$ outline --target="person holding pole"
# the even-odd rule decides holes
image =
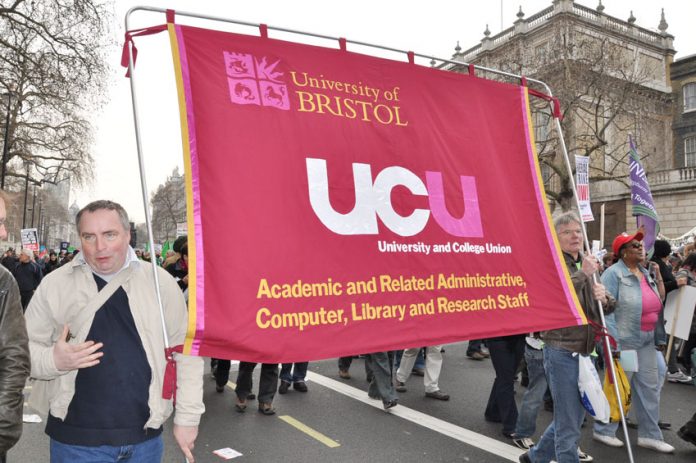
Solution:
[[[127,460],[131,463],[151,463],[161,461],[163,453],[162,426],[175,409],[173,432],[176,441],[189,463],[195,462],[192,451],[203,411],[203,358],[165,351],[166,344],[174,349],[183,344],[187,328],[187,310],[183,294],[172,277],[163,269],[156,267],[162,306],[160,313],[152,265],[138,260],[130,245],[130,228],[127,213],[119,204],[106,200],[89,203],[75,217],[82,251],[69,263],[52,272],[42,281],[27,309],[26,320],[31,358],[31,375],[35,378],[29,402],[39,411],[48,414],[46,432],[50,438],[51,463]]]
[[[665,442],[658,423],[660,399],[659,394],[660,386],[657,359],[655,352],[655,331],[662,306],[662,301],[655,282],[641,263],[643,259],[643,234],[640,230],[633,234],[623,233],[615,238],[612,247],[618,261],[603,274],[601,279],[607,290],[616,300],[616,308],[613,314],[607,317],[607,328],[617,342],[617,351],[626,350],[636,350],[638,362],[638,373],[626,372],[631,384],[632,402],[638,421],[638,446],[664,453],[673,453],[674,447]],[[615,436],[619,423],[604,423],[595,422],[594,427],[593,439],[613,447],[622,447],[625,443]]]
[[[581,325],[542,332],[544,367],[554,403],[553,420],[547,428],[538,443],[518,458],[521,463],[533,463],[555,461],[559,463],[579,463],[578,443],[585,414],[585,410],[578,392],[579,355],[587,356],[593,351],[595,334],[592,325]],[[599,323],[601,319],[598,301],[602,303],[605,312],[612,312],[615,300],[607,294],[602,284],[594,284],[592,277],[599,268],[599,261],[592,255],[585,256],[581,253],[583,246],[583,227],[579,218],[574,212],[566,212],[555,218],[554,225],[566,266],[582,309],[589,320]],[[587,455],[583,461],[593,461]]]

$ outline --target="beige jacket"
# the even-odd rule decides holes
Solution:
[[[54,366],[53,347],[62,332],[64,324],[68,324],[74,337],[69,343],[81,343],[85,341],[93,320],[93,315],[80,326],[73,326],[76,316],[99,292],[89,265],[74,261],[52,272],[43,279],[27,308],[26,319],[32,365],[31,374],[35,380],[29,403],[43,413],[49,412],[56,418],[64,419],[74,394],[77,371],[60,371]],[[161,319],[154,288],[152,267],[148,263],[130,262],[130,274],[122,285],[128,296],[132,314],[152,372],[148,403],[150,410],[150,418],[144,427],[157,428],[172,414],[172,401],[162,399],[163,378],[166,364]],[[197,426],[204,411],[203,398],[203,358],[175,354],[177,366],[176,410],[174,421],[176,425]],[[170,346],[183,344],[187,325],[187,310],[183,295],[175,281],[166,271],[158,267],[158,275]]]

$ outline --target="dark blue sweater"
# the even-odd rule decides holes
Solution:
[[[151,370],[129,306],[127,294],[121,286],[96,313],[87,339],[105,344],[101,350],[104,354],[98,365],[80,370],[76,377],[75,392],[64,421],[49,415],[45,432],[52,438],[64,444],[87,446],[99,446],[103,445],[120,446],[140,443],[159,435],[163,429],[143,429],[149,417],[148,397],[151,378]],[[94,275],[99,291],[106,285],[105,281]]]

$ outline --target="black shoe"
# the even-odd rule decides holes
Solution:
[[[694,445],[696,445],[696,434],[693,433],[688,430],[686,426],[683,426],[683,427],[679,429],[677,433],[680,438]]]
[[[256,398],[255,394],[252,393],[247,395],[246,400],[255,400]]]
[[[398,399],[393,399],[393,400],[385,402],[383,402],[384,409],[387,410],[396,406],[397,404],[398,406]]]
[[[305,382],[303,381],[298,381],[293,383],[293,388],[299,392],[303,392],[304,393],[308,391],[308,388]]]
[[[395,390],[398,392],[402,393],[407,391],[407,389],[404,382],[397,381],[395,386]]]
[[[451,398],[450,397],[449,395],[439,390],[432,392],[426,392],[425,395],[427,397],[443,401],[447,401]]]
[[[287,381],[283,380],[282,379],[278,390],[279,395],[280,394],[286,394],[288,391],[290,387],[291,383]]]
[[[658,421],[658,427],[663,430],[667,430],[671,429],[671,423],[662,421]]]
[[[224,391],[224,385],[216,385],[216,392],[219,393],[223,393]]]
[[[412,374],[415,376],[423,377],[424,375],[424,369],[422,368],[413,368],[412,370]]]
[[[527,451],[519,456],[519,462],[522,463],[533,463]]]

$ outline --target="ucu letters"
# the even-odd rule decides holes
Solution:
[[[402,236],[414,236],[425,228],[431,213],[440,227],[450,234],[459,237],[483,237],[480,213],[475,178],[470,176],[460,176],[464,206],[464,215],[460,218],[452,217],[446,207],[443,186],[442,172],[425,171],[426,184],[412,172],[400,166],[387,167],[378,174],[373,183],[370,164],[353,163],[353,171],[355,190],[355,206],[351,212],[344,214],[336,212],[330,205],[328,177],[326,159],[307,158],[306,162],[310,201],[312,208],[322,223],[333,232],[342,235],[369,235],[378,233],[377,215],[392,232]],[[391,190],[398,185],[405,187],[414,195],[427,196],[430,209],[416,209],[408,216],[402,216],[395,212],[391,203]]]

